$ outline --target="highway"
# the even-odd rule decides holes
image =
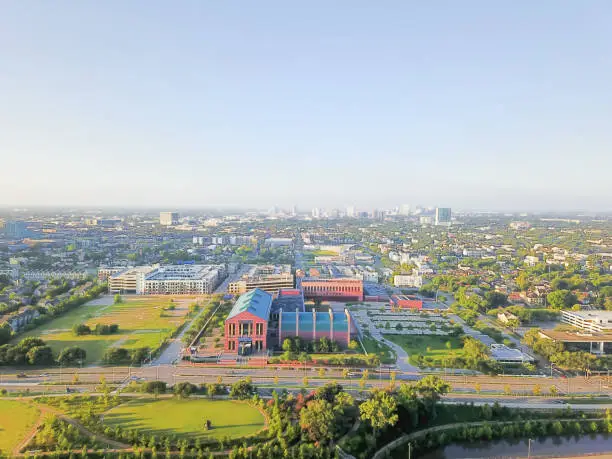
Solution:
[[[31,391],[39,392],[48,391],[64,391],[66,386],[89,389],[97,384],[102,376],[111,384],[124,384],[131,380],[147,381],[160,380],[170,384],[187,381],[197,384],[217,381],[219,377],[226,385],[246,377],[251,377],[255,385],[302,388],[306,376],[309,387],[315,387],[334,380],[348,387],[359,388],[360,370],[351,371],[351,375],[346,379],[342,378],[342,369],[326,369],[324,376],[319,376],[319,367],[278,367],[271,365],[262,368],[244,367],[230,367],[218,365],[161,365],[137,367],[90,367],[79,369],[56,368],[44,370],[32,370],[20,371],[4,369],[0,372],[0,388],[13,391],[27,388]],[[580,377],[566,378],[470,375],[451,375],[437,374],[450,384],[455,394],[481,394],[480,399],[487,394],[500,395],[509,390],[512,394],[527,395],[533,394],[534,388],[539,389],[541,394],[548,395],[551,386],[555,386],[557,393],[577,395],[587,394],[612,396],[612,381],[605,376],[588,378]],[[390,382],[390,373],[370,370],[370,377],[365,384],[367,388],[387,386]],[[407,372],[396,372],[396,382],[419,379],[423,374]]]

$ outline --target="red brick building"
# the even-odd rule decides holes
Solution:
[[[392,295],[390,299],[390,304],[393,309],[411,309],[422,310],[423,305],[423,301],[412,295]]]
[[[363,301],[364,290],[363,289],[363,281],[358,279],[353,279],[335,278],[331,279],[309,278],[305,278],[300,281],[300,286],[304,293],[304,297],[308,299],[314,299],[336,301]]]
[[[225,335],[224,348],[226,352],[236,352],[242,355],[262,351],[267,349],[267,344],[268,322],[270,314],[273,295],[260,289],[254,289],[240,297],[234,305],[225,322]]]

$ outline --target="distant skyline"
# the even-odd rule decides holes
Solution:
[[[517,211],[612,210],[612,27],[612,3],[606,1],[543,0],[539,2],[443,1],[426,2],[341,0],[230,2],[180,1],[83,2],[60,0],[56,2],[5,2],[0,19],[0,206],[210,208],[327,207],[384,208],[408,203],[459,209]]]

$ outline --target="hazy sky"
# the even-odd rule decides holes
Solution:
[[[30,205],[267,206],[297,204],[304,207],[354,204],[365,207],[410,203],[480,209],[612,209],[612,2],[608,0],[429,1],[287,0],[76,1],[9,0],[2,2],[0,22],[0,205]]]

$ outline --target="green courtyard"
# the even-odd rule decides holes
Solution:
[[[255,434],[265,427],[265,419],[262,413],[256,408],[244,402],[225,400],[212,400],[191,398],[182,400],[174,399],[141,399],[133,400],[118,406],[107,412],[104,416],[104,423],[113,426],[119,426],[123,429],[136,429],[140,431],[146,431],[157,436],[180,435],[186,436],[192,439],[199,438],[214,438],[218,439],[227,437],[234,438],[243,437]],[[212,430],[206,430],[205,426],[207,420],[211,420]]]

